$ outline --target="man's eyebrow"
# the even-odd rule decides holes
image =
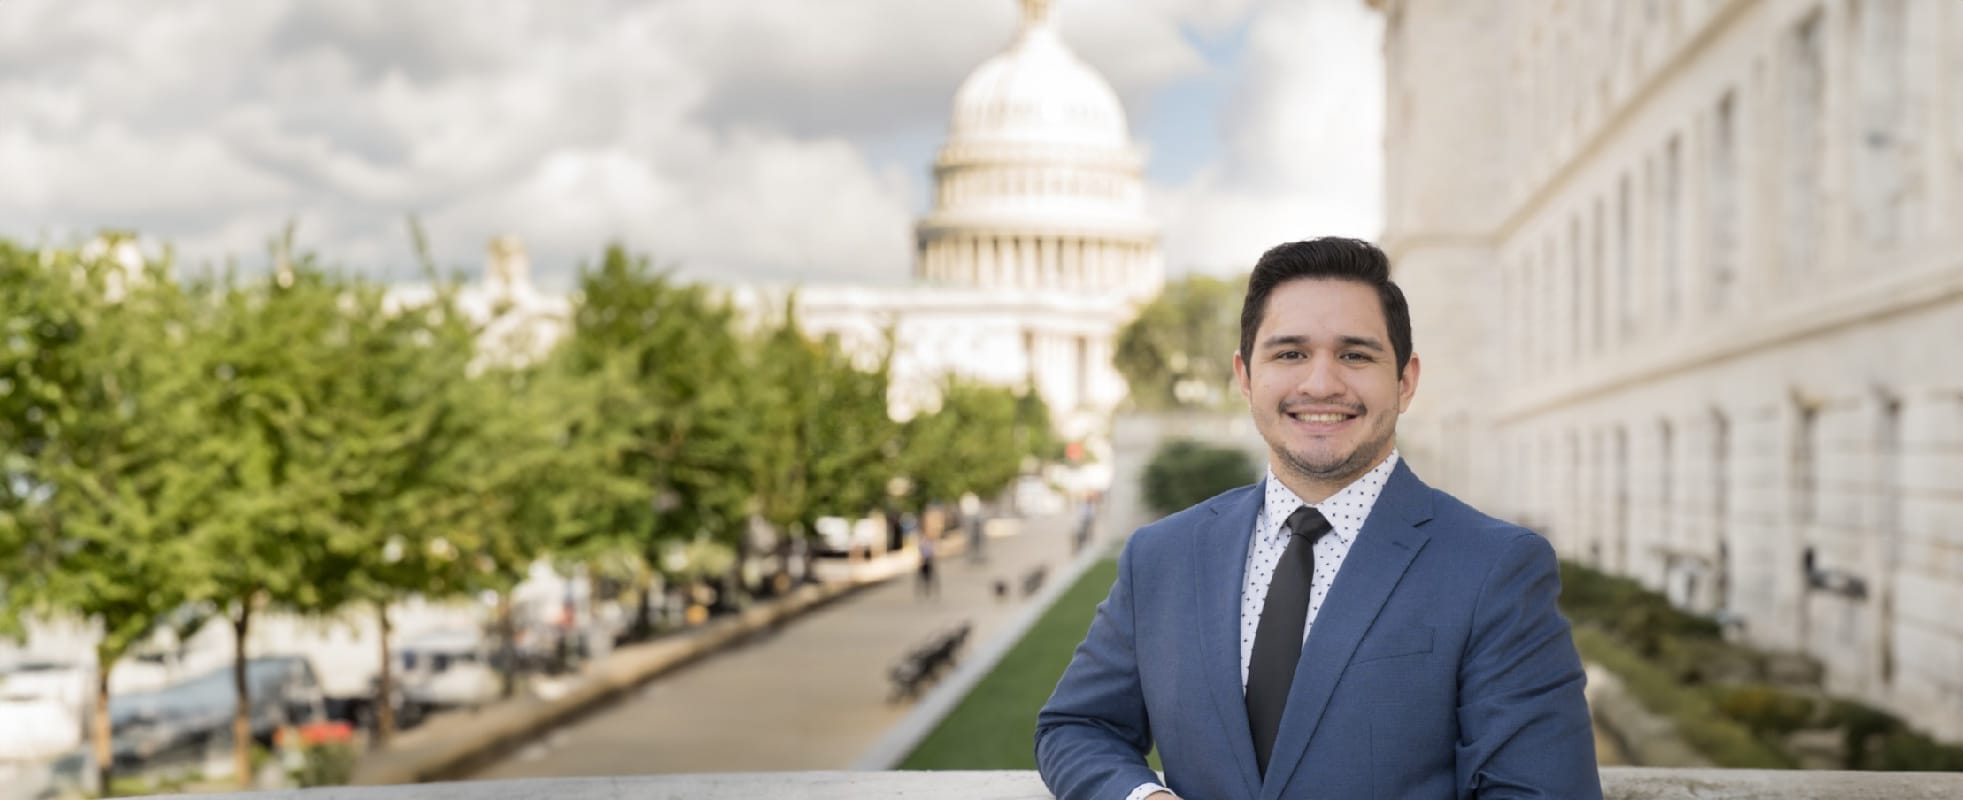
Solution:
[[[1372,350],[1380,353],[1386,351],[1385,346],[1377,339],[1360,336],[1340,336],[1337,340],[1342,347],[1356,347]],[[1310,340],[1308,336],[1297,334],[1285,334],[1271,337],[1262,342],[1261,347],[1265,349],[1280,346],[1292,346],[1299,347],[1308,345]]]

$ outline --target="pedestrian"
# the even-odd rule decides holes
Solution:
[[[983,508],[980,500],[972,491],[963,495],[960,501],[960,507],[967,536],[967,544],[970,562],[985,563],[984,544],[984,521],[982,513]]]
[[[1093,533],[1096,513],[1097,508],[1094,495],[1088,493],[1079,503],[1077,520],[1073,536],[1072,554],[1077,555],[1087,545]]]
[[[1474,798],[1529,797],[1599,800],[1601,792],[1580,659],[1555,602],[1560,587],[1555,553],[1544,537],[1493,518],[1422,482],[1396,451],[1395,426],[1417,389],[1420,361],[1412,352],[1410,311],[1383,251],[1362,240],[1326,238],[1277,246],[1260,257],[1249,279],[1233,366],[1240,391],[1269,450],[1267,476],[1140,529],[1124,546],[1114,584],[1036,724],[1036,758],[1043,781],[1062,800],[1105,798]],[[1156,744],[1163,778],[1145,759]]]
[[[938,597],[938,589],[935,571],[935,555],[936,545],[932,536],[922,535],[918,542],[920,560],[916,590],[917,596]]]

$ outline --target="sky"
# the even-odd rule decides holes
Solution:
[[[901,284],[909,280],[913,221],[926,210],[933,162],[962,78],[1014,38],[1019,12],[1016,0],[254,0],[0,0],[0,236],[35,244],[74,245],[105,229],[136,231],[153,252],[169,245],[183,270],[233,263],[243,272],[266,268],[268,243],[292,222],[297,245],[330,265],[395,282],[417,276],[407,220],[419,219],[441,266],[475,273],[492,236],[515,233],[526,243],[539,284],[561,290],[613,240],[691,278],[728,282]],[[1160,223],[1169,273],[1244,271],[1272,243],[1327,234],[1375,237],[1381,226],[1382,22],[1363,0],[1058,0],[1056,14],[1065,42],[1112,83],[1125,106],[1134,140],[1146,150],[1148,211]]]

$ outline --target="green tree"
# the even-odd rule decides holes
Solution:
[[[359,584],[342,576],[359,571],[365,532],[350,524],[343,498],[360,490],[348,481],[342,449],[379,446],[353,440],[328,410],[333,402],[346,399],[343,386],[353,353],[348,344],[363,339],[352,316],[343,309],[351,287],[305,261],[251,282],[230,277],[206,287],[197,338],[203,345],[185,364],[206,377],[214,392],[202,413],[204,436],[186,456],[220,470],[223,477],[205,518],[188,543],[199,553],[181,576],[191,596],[224,613],[235,637],[233,676],[236,705],[233,723],[236,765],[242,785],[251,778],[250,689],[247,680],[247,643],[255,616],[270,607],[306,614],[325,614],[354,601]]]
[[[1239,311],[1245,291],[1245,278],[1227,279],[1196,275],[1168,283],[1160,296],[1142,308],[1138,317],[1120,330],[1112,363],[1129,384],[1131,403],[1144,410],[1168,410],[1182,408],[1226,408],[1236,402],[1231,359],[1240,342]]]
[[[956,499],[969,491],[984,497],[1004,490],[1020,472],[1027,450],[1017,442],[1017,394],[1010,388],[984,384],[952,374],[943,380],[939,409],[910,418],[903,426],[900,462],[904,474],[912,483],[914,500],[918,508],[932,502]]]
[[[111,787],[110,671],[129,650],[167,622],[185,599],[176,574],[189,555],[186,537],[201,526],[211,488],[220,476],[208,465],[181,456],[198,442],[197,410],[207,386],[202,376],[181,368],[181,355],[196,343],[185,321],[185,299],[157,263],[134,270],[107,257],[85,257],[73,251],[32,252],[0,242],[0,627],[18,633],[23,614],[73,615],[99,623],[91,740],[102,788]]]
[[[350,280],[339,287],[340,335],[320,354],[337,367],[323,377],[316,413],[335,442],[324,470],[336,493],[336,523],[326,556],[309,565],[335,571],[312,576],[316,584],[344,583],[333,595],[374,611],[381,634],[376,704],[379,740],[385,741],[393,732],[389,607],[407,596],[451,597],[476,588],[495,549],[479,521],[484,511],[482,494],[474,491],[498,461],[485,440],[507,423],[508,408],[471,377],[479,329],[455,303],[455,285],[437,281],[432,298],[398,309],[390,308],[382,287]]]
[[[612,459],[622,474],[642,486],[645,496],[607,504],[595,534],[635,554],[650,569],[661,568],[671,547],[698,539],[739,547],[752,504],[755,431],[742,414],[748,377],[742,374],[742,349],[729,307],[714,301],[706,287],[682,284],[616,245],[608,248],[599,266],[583,271],[571,340],[565,344],[568,370],[577,378],[595,380],[593,428],[580,434],[619,447]],[[640,579],[642,600],[635,627],[638,634],[647,632],[651,575]],[[590,550],[595,541],[577,543]]]
[[[762,332],[751,348],[756,360],[749,373],[755,379],[745,395],[750,401],[748,416],[756,421],[757,446],[753,450],[760,517],[782,534],[780,554],[788,555],[789,536],[815,536],[815,520],[824,515],[859,516],[877,505],[894,470],[892,463],[898,428],[891,418],[887,402],[890,347],[871,369],[861,369],[835,337],[813,340],[798,326],[794,297],[788,300],[780,320]]]

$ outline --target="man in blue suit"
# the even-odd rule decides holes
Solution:
[[[1143,527],[1120,555],[1118,578],[1038,720],[1035,749],[1044,782],[1063,800],[1354,798],[1548,798],[1584,800],[1601,797],[1582,671],[1568,624],[1557,612],[1558,564],[1545,538],[1490,517],[1421,482],[1395,450],[1395,422],[1416,391],[1421,363],[1411,352],[1409,309],[1381,250],[1363,241],[1327,238],[1281,245],[1263,255],[1250,276],[1234,364],[1238,385],[1271,452],[1266,478]],[[1145,760],[1155,743],[1166,769],[1162,785]]]

